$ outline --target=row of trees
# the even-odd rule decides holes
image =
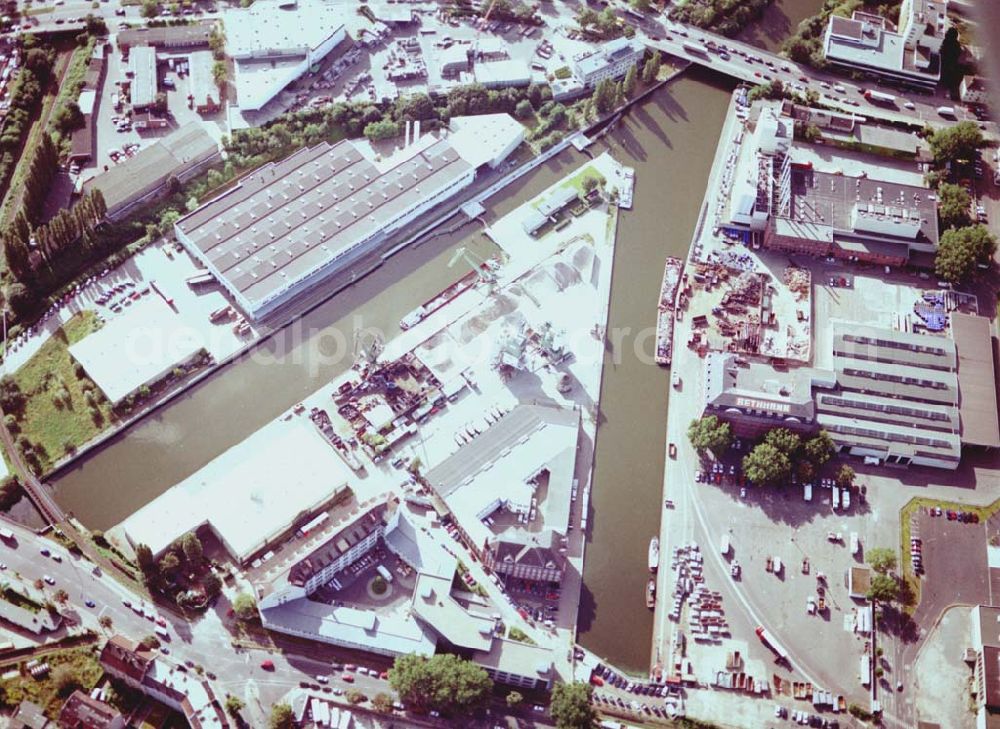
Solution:
[[[8,112],[0,128],[0,198],[5,194],[16,166],[18,154],[32,124],[43,96],[50,83],[55,56],[53,49],[38,47],[34,36],[23,37],[22,44],[24,64],[10,92]]]
[[[927,132],[927,139],[936,169],[928,177],[931,184],[938,184],[938,208],[939,226],[942,231],[935,259],[935,273],[941,278],[952,283],[963,283],[975,277],[980,266],[989,266],[996,249],[996,238],[985,225],[974,224],[971,215],[972,198],[962,186],[940,180],[948,175],[955,176],[958,170],[969,169],[977,158],[985,142],[978,125],[968,120]]]
[[[455,655],[435,654],[429,658],[412,654],[397,657],[389,673],[389,683],[407,706],[420,712],[434,710],[449,716],[467,715],[486,704],[492,692],[494,684],[484,669]],[[591,703],[592,688],[589,684],[577,682],[569,684],[557,684],[552,691],[550,713],[558,729],[588,729],[593,726],[596,716]],[[514,707],[521,703],[523,697],[518,691],[511,691],[506,699],[508,706]]]
[[[706,2],[690,2],[674,4],[669,11],[669,17],[675,21],[691,24],[732,38],[749,24],[760,18],[766,8],[771,4],[774,0],[710,0]]]
[[[822,431],[804,441],[799,434],[784,428],[777,428],[768,432],[760,442],[754,446],[742,462],[743,471],[749,481],[758,485],[772,485],[788,480],[793,472],[803,481],[810,481],[836,452],[836,445],[826,432]],[[716,416],[708,415],[691,422],[688,429],[689,441],[702,457],[710,453],[718,458],[725,454],[732,442],[733,437],[730,425]],[[855,475],[850,467],[842,466],[836,478],[841,485],[848,486],[852,483]]]
[[[24,317],[36,309],[45,296],[57,285],[57,278],[51,275],[53,268],[64,258],[70,256],[84,260],[105,249],[102,239],[95,234],[95,229],[107,213],[106,203],[100,190],[94,189],[81,197],[75,205],[68,209],[62,209],[47,223],[33,227],[24,209],[18,211],[11,222],[2,233],[2,246],[10,270],[16,281],[7,287],[6,298],[16,316]]]
[[[40,222],[51,185],[59,166],[59,152],[51,137],[47,132],[43,132],[28,161],[20,191],[20,207],[18,212],[23,213],[28,223],[33,226]]]
[[[614,38],[622,34],[623,27],[612,8],[608,7],[599,13],[588,7],[582,6],[576,15],[576,20],[582,32],[588,35],[605,40]]]

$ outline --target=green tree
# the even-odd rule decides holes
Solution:
[[[160,641],[156,635],[152,634],[149,634],[140,639],[139,644],[142,648],[148,651],[153,650],[160,647]]]
[[[63,605],[68,602],[69,598],[69,594],[64,589],[60,588],[54,593],[53,598],[56,602]]]
[[[423,709],[432,709],[442,712],[463,714],[473,710],[486,701],[492,690],[492,682],[486,672],[479,666],[450,654],[437,654],[429,658],[412,654],[396,657],[393,667],[389,671],[389,682],[404,703]]]
[[[52,681],[59,695],[65,697],[74,691],[83,687],[83,682],[78,669],[73,665],[69,663],[63,663],[55,667],[52,672]]]
[[[641,13],[649,12],[652,6],[652,0],[631,0],[632,7],[636,10]]]
[[[143,0],[141,6],[141,15],[145,18],[154,18],[158,13],[158,4],[156,0]]]
[[[712,414],[691,422],[688,429],[688,438],[694,448],[703,455],[707,452],[711,452],[717,457],[721,457],[731,445],[732,435],[730,425]]]
[[[971,160],[977,150],[983,146],[984,141],[981,132],[975,122],[963,121],[956,124],[936,129],[927,140],[935,161],[940,167],[950,162]]]
[[[801,447],[801,439],[799,435],[788,429],[784,428],[776,428],[769,431],[762,442],[773,447],[785,455],[791,460],[797,456]]]
[[[849,488],[853,483],[856,475],[854,469],[844,463],[839,469],[836,476],[836,483],[842,488]]]
[[[868,563],[877,574],[887,574],[895,570],[897,565],[896,553],[892,549],[885,547],[877,547],[866,550],[866,556]]]
[[[821,430],[818,434],[804,443],[804,452],[806,457],[817,469],[827,463],[836,451],[836,444],[825,430]]]
[[[996,239],[986,226],[978,224],[972,226],[948,229],[941,235],[935,259],[935,271],[938,276],[951,283],[959,283],[967,281],[975,274],[977,265],[989,263],[996,249]]]
[[[942,230],[950,228],[959,228],[970,224],[970,214],[971,198],[965,189],[960,185],[948,183],[941,183],[938,189],[938,211],[939,225]]]
[[[773,485],[788,478],[791,472],[791,462],[788,456],[773,445],[765,442],[755,446],[748,455],[744,457],[742,462],[743,470],[747,478],[757,485]]]
[[[382,713],[390,713],[393,709],[393,699],[389,694],[382,692],[378,692],[372,699],[372,705],[375,710]]]
[[[292,709],[290,705],[286,703],[279,703],[272,706],[269,721],[269,729],[292,729],[294,726],[294,717]]]
[[[99,617],[99,625],[106,631],[111,629],[113,625],[113,618],[109,615],[106,614]]]
[[[257,607],[254,598],[249,594],[242,592],[236,596],[233,602],[233,609],[237,617],[243,621],[249,621],[253,619],[257,616]]]
[[[138,565],[141,571],[147,576],[155,574],[157,570],[157,565],[153,553],[148,545],[141,543],[137,545],[135,552]]]
[[[200,540],[194,532],[188,532],[181,538],[181,546],[187,562],[191,567],[196,568],[201,566],[203,558],[203,546]]]
[[[594,725],[596,719],[596,715],[591,704],[592,688],[589,684],[580,682],[556,684],[551,694],[550,713],[558,729],[588,729]]]
[[[513,690],[507,694],[506,699],[506,703],[508,707],[513,708],[519,706],[523,701],[523,696],[520,692]]]
[[[636,91],[637,83],[637,66],[631,65],[626,73],[623,83],[623,94],[626,99],[630,99]]]
[[[875,574],[872,578],[866,597],[870,600],[886,603],[895,601],[899,595],[899,584],[895,578],[886,574]]]
[[[221,581],[217,575],[213,572],[209,572],[202,578],[201,582],[207,597],[210,600],[220,594],[222,585]]]
[[[217,87],[221,89],[225,86],[228,78],[228,69],[225,61],[221,60],[218,60],[213,63],[212,70],[213,79]],[[202,100],[196,100],[197,103]]]
[[[159,562],[159,570],[161,576],[169,580],[175,577],[181,566],[179,558],[172,552],[165,555]]]
[[[662,58],[659,50],[657,50],[646,61],[643,67],[642,78],[644,83],[649,84],[657,80],[662,62]]]
[[[529,118],[535,113],[531,103],[528,99],[524,99],[519,102],[515,108],[514,115],[517,119],[524,120]]]
[[[390,119],[382,119],[384,120],[375,121],[368,123],[364,128],[364,136],[371,141],[375,141],[389,139],[398,136],[400,132],[400,125],[396,122]]]
[[[592,96],[592,101],[595,109],[598,114],[606,113],[614,108],[616,100],[615,82],[609,78],[605,78],[598,82]]]
[[[245,703],[237,697],[231,694],[227,694],[225,701],[225,710],[229,716],[235,718],[244,707]]]

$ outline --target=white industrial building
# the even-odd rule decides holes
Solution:
[[[504,88],[528,86],[531,82],[531,71],[526,61],[517,59],[486,62],[477,62],[474,68],[474,77],[476,82],[487,88]]]
[[[430,656],[436,652],[439,642],[464,650],[497,681],[525,688],[550,688],[554,673],[550,649],[501,639],[495,635],[496,621],[486,602],[471,610],[454,599],[451,593],[458,560],[400,504],[381,502],[353,515],[334,532],[326,536],[281,574],[257,584],[262,625],[271,631],[388,656],[411,654]],[[399,606],[384,610],[373,605],[344,602],[338,580],[351,580],[350,567],[380,546],[406,564],[416,575],[411,595]],[[323,588],[334,591],[335,599],[316,594]]]
[[[467,131],[456,135],[457,148],[450,138],[419,134],[419,121],[411,135],[408,128],[404,147],[383,157],[366,142],[349,140],[302,149],[281,161],[267,165],[242,178],[235,186],[175,223],[176,237],[218,280],[248,316],[255,320],[272,313],[293,298],[361,259],[387,237],[470,185],[482,164],[496,165],[505,150],[515,148],[523,136],[523,129],[498,125],[494,119],[483,124],[492,130],[490,147],[465,143]]]
[[[235,560],[242,563],[280,537],[301,517],[307,516],[334,500],[346,491],[350,471],[333,447],[309,421],[298,419],[291,421],[276,421],[229,450],[127,518],[120,526],[132,545],[147,544],[156,556],[186,533],[207,525]]]
[[[853,12],[851,19],[831,14],[824,37],[824,55],[828,63],[851,71],[864,72],[895,83],[934,90],[940,77],[940,48],[950,23],[947,16],[947,0],[904,0],[900,8],[898,28],[885,17],[860,10]]]
[[[131,49],[129,56],[129,70],[132,75],[130,83],[130,99],[133,108],[137,110],[146,109],[155,103],[158,86],[157,85],[156,50],[153,46],[139,46]]]
[[[237,102],[241,110],[255,111],[262,108],[285,88],[319,62],[346,37],[342,7],[312,0],[289,4],[278,0],[261,0],[250,7],[230,10],[224,14],[227,54],[234,60]]]
[[[629,69],[640,62],[645,52],[645,47],[640,41],[623,37],[605,43],[593,50],[580,54],[573,59],[573,72],[577,79],[588,88],[593,88],[604,79],[616,80],[623,77]]]
[[[106,396],[111,403],[117,404],[144,386],[149,386],[161,380],[175,368],[191,361],[205,351],[204,342],[164,300],[153,293],[137,301],[120,314],[110,318],[104,326],[69,347],[69,352]]]

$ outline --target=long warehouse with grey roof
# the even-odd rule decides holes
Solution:
[[[472,183],[477,169],[446,139],[426,135],[384,160],[362,141],[344,141],[302,149],[283,160],[267,165],[241,179],[236,186],[179,220],[174,227],[178,238],[196,258],[200,259],[250,317],[257,320],[289,302],[292,298],[360,259],[377,243]]]

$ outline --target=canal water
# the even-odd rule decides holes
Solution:
[[[651,363],[656,305],[665,256],[684,256],[692,236],[732,83],[709,72],[695,68],[632,110],[592,151],[610,150],[618,160],[636,169],[637,183],[634,209],[622,215],[615,257],[607,350],[601,399],[589,540],[579,621],[582,644],[621,666],[642,673],[648,668],[652,616],[643,603],[648,540],[658,529],[669,374]],[[473,223],[454,233],[427,240],[398,254],[379,269],[309,313],[290,328],[204,382],[63,475],[53,484],[59,502],[89,528],[106,530],[255,431],[351,365],[353,331],[370,327],[390,337],[397,333],[400,318],[465,272],[447,265],[456,247],[463,244],[482,257],[497,251]],[[582,155],[570,149],[492,199],[488,213],[491,218],[505,214],[585,161]],[[764,18],[776,31],[764,30],[745,38],[764,47],[775,47],[786,32],[816,8],[816,0],[782,0]]]

